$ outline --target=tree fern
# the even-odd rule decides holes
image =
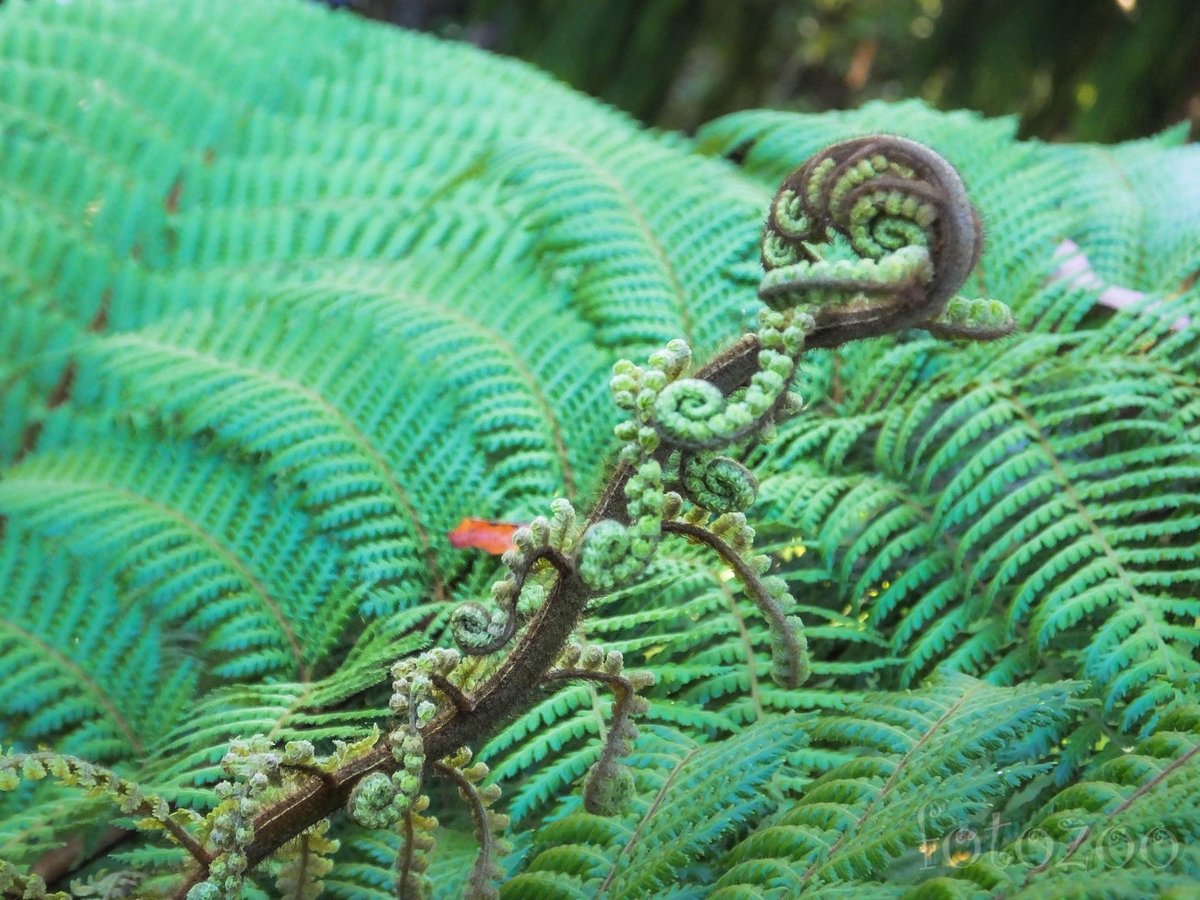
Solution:
[[[499,866],[503,893],[525,896],[963,896],[1186,891],[1197,879],[1194,714],[1198,678],[1196,333],[1200,158],[1179,131],[1113,148],[1017,142],[1014,123],[905,103],[816,116],[749,110],[706,125],[694,140],[652,133],[518,63],[286,0],[97,3],[6,3],[0,13],[0,699],[4,792],[0,798],[0,881],[11,894],[33,868],[93,892],[132,878],[144,896],[187,890],[215,866],[248,896],[384,896],[430,884],[437,896],[484,889]],[[808,311],[755,322],[763,218],[780,225],[779,183],[815,185],[803,160],[872,147],[834,142],[878,132],[915,138],[947,157],[966,186],[945,209],[966,222],[968,198],[984,222],[983,253],[964,290],[1011,305],[1018,332],[994,344],[945,343],[886,317],[945,336],[996,336],[953,317],[998,308],[968,300],[939,323],[919,317],[924,288],[839,294],[858,254],[849,227],[810,261],[767,256],[771,305],[799,291]],[[699,452],[665,453],[675,425],[620,395],[730,372],[724,408],[750,402],[733,388],[776,366],[805,399],[799,416],[774,399],[774,434],[718,427],[725,451],[758,476],[758,500],[745,514],[661,511]],[[546,634],[562,597],[576,603],[544,689],[507,677],[516,649],[462,659],[448,676],[446,647]],[[536,522],[504,562],[453,548],[445,535],[463,516],[526,521],[568,498],[579,522]],[[393,779],[385,807],[406,810],[392,833],[318,815],[292,835],[277,826],[317,803],[342,810],[369,772]],[[119,780],[88,794],[47,783],[28,755],[41,745],[112,768]],[[202,856],[129,819],[127,782],[173,805]],[[260,812],[246,869],[220,828],[235,796]],[[651,557],[605,556],[631,532],[586,541],[592,511],[645,538]],[[633,574],[611,590],[573,580],[587,555]],[[979,248],[926,240],[934,280]],[[927,152],[887,137],[892,178]],[[794,380],[786,361],[789,327],[805,333],[804,365]],[[836,218],[838,201],[816,189],[795,208]],[[985,854],[968,842],[995,814],[1007,823]],[[1135,857],[1110,866],[1113,835],[1131,835]],[[779,684],[781,645],[808,682]],[[619,356],[618,403],[610,405],[604,381]],[[752,328],[776,357],[733,339]]]

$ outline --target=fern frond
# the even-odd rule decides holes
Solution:
[[[787,753],[803,741],[797,721],[778,718],[765,721],[723,741],[702,745],[658,727],[648,726],[646,739],[639,741],[630,762],[637,774],[638,791],[632,814],[615,820],[577,811],[537,831],[523,870],[505,883],[500,896],[640,896],[653,894],[683,878],[686,868],[704,860],[712,860],[722,843],[767,803],[766,787]]]
[[[134,334],[113,336],[97,346],[96,354],[123,401],[135,409],[150,407],[177,418],[186,434],[214,433],[220,444],[263,461],[267,470],[294,489],[322,532],[334,533],[347,550],[344,564],[359,584],[411,584],[409,604],[418,603],[426,589],[436,594],[455,569],[450,546],[441,538],[466,510],[441,505],[450,482],[488,494],[477,460],[458,469],[437,451],[439,442],[468,441],[451,408],[439,403],[435,384],[399,379],[383,367],[371,330],[332,327],[315,317],[302,329],[293,320],[261,307],[235,319],[183,318]]]
[[[1188,891],[1200,875],[1200,858],[1194,846],[1200,825],[1194,813],[1200,800],[1200,721],[1195,707],[1185,707],[1162,720],[1157,734],[1092,766],[1080,781],[1058,792],[1033,816],[1019,835],[997,852],[982,857],[949,878],[939,878],[913,892],[913,898],[936,897],[943,890],[963,896],[995,895],[1026,897],[1054,895],[1095,896],[1127,896],[1145,893],[1169,895],[1173,889]]]
[[[198,684],[198,666],[179,643],[172,640],[163,620],[144,610],[123,608],[119,588],[102,566],[67,555],[52,539],[19,532],[10,526],[0,551],[0,682],[0,721],[7,741],[29,748],[51,743],[65,753],[105,762],[145,755],[150,744],[174,725],[194,697]]]
[[[518,190],[543,249],[553,264],[580,272],[574,287],[575,300],[584,316],[596,325],[599,343],[641,355],[680,335],[692,346],[707,352],[742,323],[730,316],[731,285],[712,276],[755,253],[755,244],[746,244],[746,237],[757,238],[745,227],[766,200],[755,196],[753,204],[733,202],[728,195],[719,201],[703,189],[704,175],[690,167],[687,178],[671,177],[680,160],[665,149],[630,144],[622,137],[615,142],[597,142],[587,148],[561,141],[540,140],[521,143],[496,159],[501,178]],[[690,227],[670,214],[676,203],[686,203],[704,224],[704,238],[722,247],[720,254],[697,265],[680,265],[692,255]],[[677,186],[668,193],[653,188],[667,178]]]
[[[740,842],[723,861],[727,870],[717,883],[718,889],[753,884],[761,875],[776,880],[784,864],[797,891],[856,882],[886,880],[888,870],[906,856],[913,858],[922,843],[960,823],[975,821],[984,810],[1048,767],[1044,764],[1006,756],[1005,747],[1031,733],[1061,730],[1070,719],[1080,685],[1060,684],[999,689],[961,675],[944,678],[919,693],[875,695],[849,707],[850,715],[824,715],[810,727],[813,743],[840,745],[853,753],[845,762],[806,785],[803,796]]]
[[[202,651],[212,657],[210,672],[228,678],[264,671],[308,672],[331,640],[314,609],[329,594],[337,594],[336,558],[325,541],[312,539],[305,516],[247,467],[235,467],[204,451],[198,443],[159,444],[123,430],[90,430],[74,435],[89,442],[33,456],[9,472],[0,485],[0,512],[29,530],[58,537],[65,550],[76,555],[107,557],[125,593],[123,604],[143,605],[162,622],[171,621],[202,635]]]

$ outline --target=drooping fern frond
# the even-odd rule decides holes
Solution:
[[[923,844],[938,840],[955,826],[975,823],[983,812],[1048,767],[1005,750],[1037,733],[1056,734],[1070,719],[1079,685],[1063,684],[1001,689],[957,675],[918,693],[875,695],[850,705],[847,715],[825,715],[810,730],[814,744],[834,744],[847,761],[805,785],[802,796],[769,819],[728,853],[717,886],[719,896],[737,896],[736,888],[784,886],[790,894],[885,878],[906,854],[913,859]]]
[[[95,348],[124,402],[137,407],[152,406],[190,433],[212,433],[219,445],[260,460],[265,469],[293,488],[313,515],[315,529],[335,536],[345,549],[341,566],[357,587],[381,584],[417,584],[409,604],[418,602],[425,590],[437,596],[455,566],[437,532],[449,530],[462,509],[448,509],[441,520],[423,524],[416,510],[433,511],[452,483],[487,496],[489,490],[477,465],[458,469],[436,451],[440,442],[468,441],[451,408],[437,405],[441,396],[428,385],[387,376],[369,329],[332,328],[316,317],[305,330],[263,308],[249,314],[243,309],[237,320],[191,319],[105,340]],[[416,463],[410,472],[403,472],[403,459]]]
[[[498,157],[496,165],[507,189],[518,195],[550,264],[576,273],[572,287],[578,310],[597,327],[597,342],[637,355],[650,351],[674,337],[681,337],[699,351],[710,351],[726,335],[743,325],[736,306],[728,303],[737,284],[714,275],[727,272],[752,253],[757,236],[741,227],[759,208],[762,199],[748,189],[743,197],[717,197],[704,188],[707,175],[664,148],[631,145],[624,137],[590,142],[585,146],[556,139],[522,142]],[[704,237],[722,249],[701,266],[692,264],[692,222],[704,222]],[[674,217],[672,208],[688,208],[695,219]],[[671,191],[656,186],[671,181]]]

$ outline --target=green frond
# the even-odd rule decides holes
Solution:
[[[1156,734],[1091,766],[1080,781],[1061,790],[1045,803],[1016,838],[949,877],[943,877],[911,893],[912,898],[936,897],[939,891],[951,891],[950,896],[974,897],[1002,892],[1008,897],[1172,895],[1171,890],[1191,890],[1200,874],[1200,858],[1195,848],[1198,824],[1194,813],[1200,798],[1200,721],[1195,707],[1187,707],[1161,720]]]
[[[111,804],[78,791],[48,782],[24,783],[18,789],[0,796],[0,858],[15,864],[30,867],[46,854],[62,847],[66,835],[79,833],[81,823],[89,823],[92,827],[85,832],[98,835],[116,814]]]
[[[698,351],[709,351],[740,326],[733,297],[746,286],[713,276],[754,255],[757,237],[749,227],[766,197],[716,197],[707,188],[708,174],[664,148],[630,143],[622,134],[617,140],[595,142],[586,149],[560,140],[539,140],[517,145],[496,159],[500,176],[530,212],[531,225],[552,265],[576,271],[575,302],[584,316],[597,327],[597,341],[638,355],[647,353],[673,338],[682,337]],[[687,205],[704,225],[704,238],[722,249],[705,260],[695,259],[691,223],[671,215],[677,204]],[[676,187],[666,192],[656,186],[669,178]]]
[[[1145,730],[1163,703],[1179,702],[1196,682],[1195,550],[1188,536],[1197,522],[1197,479],[1191,430],[1170,422],[1179,404],[1177,384],[1154,364],[1092,351],[1077,356],[1057,338],[1030,335],[1030,351],[993,358],[985,376],[943,370],[854,437],[855,451],[813,456],[829,437],[830,428],[819,420],[789,424],[761,464],[780,473],[763,481],[761,505],[766,522],[801,531],[815,544],[808,576],[832,579],[844,604],[865,609],[871,624],[889,631],[894,652],[907,654],[905,678],[911,681],[949,654],[970,673],[985,674],[1015,646],[1071,656],[1072,673],[1105,685],[1107,707],[1120,713],[1123,728]],[[992,636],[968,652],[958,652],[971,633]],[[1111,376],[1097,382],[1090,376],[1097,366],[1111,366]]]
[[[439,451],[445,441],[453,446],[470,441],[453,408],[445,404],[436,381],[398,378],[379,350],[378,338],[369,328],[312,317],[303,329],[294,320],[262,307],[222,319],[183,316],[134,334],[117,335],[100,342],[94,351],[103,377],[111,378],[120,404],[134,410],[153,409],[187,434],[211,434],[220,448],[255,460],[297,496],[318,530],[331,535],[345,547],[343,566],[356,585],[409,584],[411,605],[441,588],[458,563],[443,536],[470,508],[442,505],[450,483],[487,498],[489,491],[476,455],[466,455],[460,468]]]
[[[55,540],[17,531],[10,526],[0,552],[0,701],[0,717],[6,742],[32,749],[41,744],[52,745],[62,752],[102,762],[144,757],[149,746],[176,723],[194,699],[199,679],[198,665],[181,642],[172,639],[167,623],[150,611],[124,608],[119,586],[102,565],[72,556]]]
[[[729,852],[717,888],[729,888],[762,876],[777,882],[785,865],[796,892],[862,881],[887,881],[888,871],[915,857],[922,844],[960,825],[975,823],[984,811],[1049,767],[1007,752],[1015,742],[1036,733],[1060,732],[1071,718],[1079,685],[1061,684],[1000,689],[961,675],[944,678],[921,692],[877,694],[851,704],[845,715],[822,715],[809,728],[813,744],[840,746],[852,754],[846,761],[807,784],[801,797],[770,818]]]
[[[25,529],[57,539],[67,554],[105,559],[123,592],[123,602],[197,637],[212,674],[230,679],[270,671],[296,673],[309,670],[334,639],[314,609],[340,590],[335,555],[327,542],[313,538],[307,517],[249,466],[235,466],[205,450],[199,442],[167,443],[124,429],[79,428],[59,436],[63,449],[47,449],[8,471],[0,486],[0,512]],[[336,623],[340,614],[326,606]]]
[[[689,868],[714,858],[720,846],[768,803],[768,784],[788,753],[804,741],[797,722],[778,717],[762,722],[724,740],[701,745],[680,734],[650,727],[629,761],[637,774],[637,795],[630,815],[607,819],[577,810],[537,831],[523,867],[502,887],[501,896],[610,896],[614,897],[655,895],[684,878]]]

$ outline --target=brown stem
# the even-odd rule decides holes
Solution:
[[[413,822],[414,813],[410,810],[404,817],[401,825],[402,831],[402,838],[400,850],[397,856],[396,869],[395,893],[397,897],[402,897],[406,888],[413,876],[416,853],[415,842],[415,828]]]
[[[453,781],[467,805],[475,828],[476,835],[480,845],[480,852],[473,867],[472,874],[469,880],[471,884],[486,884],[489,879],[489,872],[495,851],[495,842],[488,821],[488,812],[483,799],[477,789],[459,769],[438,761],[433,767],[436,773]]]
[[[328,785],[332,786],[334,782],[330,773],[324,771],[312,765],[295,765],[281,764],[280,768],[293,772],[311,775],[320,779]]]
[[[534,705],[540,697],[540,687],[568,639],[572,635],[595,593],[581,581],[572,562],[555,551],[539,553],[554,565],[561,576],[504,663],[478,688],[468,709],[445,709],[423,730],[428,768],[463,746],[476,745]],[[285,842],[344,806],[354,785],[364,776],[375,771],[393,772],[397,766],[386,739],[367,754],[342,766],[324,780],[313,778],[260,815],[255,822],[255,839],[245,852],[250,869],[264,860]],[[707,380],[727,394],[747,385],[757,370],[758,337],[747,334],[693,376]],[[625,519],[624,486],[631,474],[630,466],[622,464],[614,472],[589,517],[589,524],[606,518]],[[812,331],[805,342],[808,347],[830,347],[863,336],[861,330],[833,326]],[[670,449],[665,447],[658,452],[665,458]]]
[[[172,836],[197,862],[206,867],[210,864],[213,858],[202,846],[177,823],[170,818],[160,819],[155,817]]]
[[[762,614],[769,621],[772,633],[785,647],[787,659],[787,669],[783,678],[784,686],[791,688],[799,686],[807,676],[807,652],[787,620],[788,616],[770,596],[757,574],[729,544],[705,528],[685,522],[668,521],[663,523],[663,532],[678,534],[701,542],[718,554],[735,573]]]
[[[572,562],[556,552],[538,554],[555,566],[561,576],[502,666],[478,688],[469,709],[446,709],[423,731],[429,766],[463,746],[476,744],[531,707],[540,698],[540,685],[582,617],[594,593],[579,579]],[[259,816],[255,823],[255,839],[246,852],[250,868],[261,862],[287,840],[344,806],[356,781],[373,771],[393,771],[397,765],[385,740],[370,752],[333,772],[327,781],[312,779]],[[728,393],[747,384],[757,368],[758,339],[748,334],[696,374]],[[626,465],[617,468],[592,512],[589,521],[622,517],[625,508],[624,485],[631,473]]]
[[[474,706],[472,702],[460,689],[441,674],[435,672],[430,677],[433,686],[447,697],[459,712],[468,712]]]
[[[524,587],[536,563],[544,560],[549,562],[562,576],[573,570],[571,562],[556,548],[545,546],[539,548],[528,557],[520,569],[513,572],[516,588],[514,599],[500,606],[506,616],[505,629],[486,643],[481,645],[467,646],[459,645],[463,652],[473,656],[489,655],[500,650],[509,643],[518,628],[516,601]]]

